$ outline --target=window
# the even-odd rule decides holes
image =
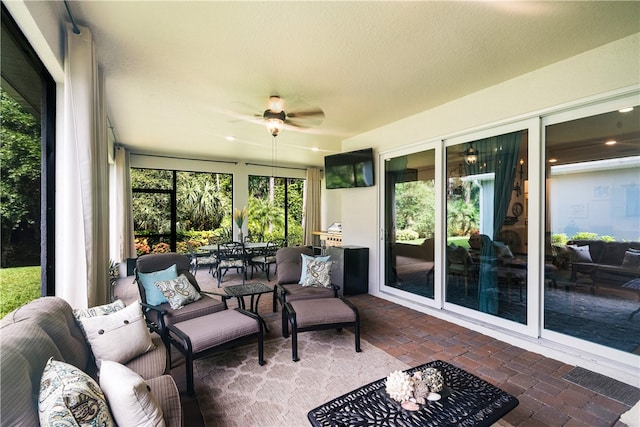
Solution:
[[[249,195],[248,216],[249,238],[256,241],[264,241],[286,239],[289,246],[302,243],[302,228],[303,200],[305,180],[298,178],[285,178],[249,175]]]
[[[140,169],[132,168],[131,173],[135,242],[138,255],[174,251],[185,253],[200,246],[211,244],[222,240],[226,241],[231,240],[232,226],[231,220],[232,212],[232,175],[226,174],[150,169]]]
[[[638,308],[638,294],[640,286],[640,213],[638,208],[640,187],[640,106],[624,109],[604,105],[547,118],[545,129],[546,229],[547,241],[545,256],[544,326],[546,330],[625,352],[636,353],[640,342],[640,315],[631,316]]]
[[[55,295],[54,273],[55,175],[55,83],[3,5],[2,10],[2,47],[1,51],[2,73],[2,134],[0,138],[2,155],[1,183],[2,231],[2,268],[30,266],[36,269],[35,276],[39,277],[30,298],[34,298],[40,295]]]

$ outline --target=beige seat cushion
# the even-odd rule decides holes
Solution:
[[[327,299],[304,300],[289,302],[296,313],[296,324],[299,328],[336,323],[356,322],[356,313],[346,304],[340,298],[325,298]]]

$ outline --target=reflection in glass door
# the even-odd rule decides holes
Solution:
[[[385,227],[387,231],[385,237],[385,285],[428,298],[434,299],[434,268],[435,198],[435,149],[420,152],[389,159],[385,162]]]
[[[528,130],[524,130],[447,147],[447,171],[448,181],[447,196],[446,301],[464,307],[493,315],[526,325],[527,309],[527,284],[528,256],[526,239],[528,227],[525,213],[528,163]]]

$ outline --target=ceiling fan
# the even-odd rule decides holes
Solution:
[[[316,119],[318,125],[324,119],[325,115],[322,109],[318,108],[314,108],[292,112],[284,112],[284,100],[276,95],[272,95],[269,99],[268,107],[261,116],[265,121],[268,130],[274,138],[281,132],[285,124],[295,127],[304,128],[309,126],[303,122],[307,119]]]

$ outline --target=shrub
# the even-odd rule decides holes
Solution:
[[[419,233],[413,230],[409,229],[404,229],[406,230],[398,230],[396,233],[396,240],[398,241],[402,241],[415,240],[419,238]]]
[[[170,246],[169,244],[162,242],[155,245],[154,245],[152,253],[156,254],[163,253],[168,253],[171,251]]]
[[[575,234],[574,234],[571,239],[574,240],[595,240],[597,237],[597,233],[589,232],[579,232]]]
[[[146,238],[136,238],[134,242],[135,242],[135,244],[136,252],[138,256],[142,255],[147,254],[151,251],[151,249],[148,244],[148,242]]]
[[[551,237],[551,244],[557,246],[563,246],[567,244],[568,238],[566,234],[565,233],[562,233],[558,234],[552,234]]]

